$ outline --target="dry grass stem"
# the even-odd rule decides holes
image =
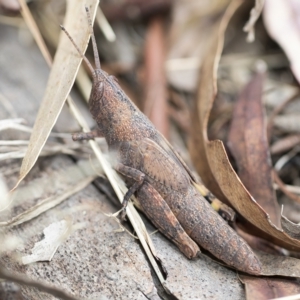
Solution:
[[[36,217],[54,207],[58,205],[71,196],[76,193],[83,189],[87,186],[94,180],[96,176],[89,176],[76,183],[77,184],[69,188],[69,189],[58,195],[52,196],[43,200],[36,205],[33,206],[29,209],[7,221],[0,222],[0,227],[13,226],[19,225],[32,219]],[[12,195],[13,198],[14,191]]]
[[[98,5],[98,8],[96,14],[96,21],[99,27],[103,33],[105,37],[109,42],[113,42],[116,40],[116,36],[112,28],[107,20],[100,7]]]

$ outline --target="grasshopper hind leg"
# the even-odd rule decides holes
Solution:
[[[151,221],[164,235],[175,243],[181,252],[183,252],[187,258],[191,259],[196,258],[201,251],[198,246],[187,234],[180,224],[168,205],[165,201],[152,185],[145,181],[141,188],[137,192],[137,200],[141,209]]]

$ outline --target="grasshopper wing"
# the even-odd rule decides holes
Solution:
[[[193,181],[197,183],[197,180],[189,168],[177,152],[172,146],[163,136],[159,134],[159,136],[157,136],[157,143],[172,157],[181,168],[183,167],[186,172],[187,172],[189,176],[191,181]]]
[[[163,148],[151,139],[146,138],[140,141],[138,148],[143,157],[143,163],[142,170],[148,176],[154,180],[169,188],[173,190],[185,190],[189,187],[190,181],[188,175],[184,172],[182,168],[174,157],[169,155]]]

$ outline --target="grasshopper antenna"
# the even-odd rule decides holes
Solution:
[[[92,39],[92,43],[94,55],[95,64],[96,68],[96,70],[100,70],[101,68],[100,60],[95,37],[93,28],[90,13],[88,7],[86,6],[85,8],[87,15],[89,25],[90,33]]]
[[[89,69],[91,70],[92,74],[95,74],[95,71],[93,67],[89,61],[85,56],[80,50],[73,39],[63,25],[60,25],[61,28],[65,33],[71,42],[72,43],[79,54],[83,59],[86,63]]]

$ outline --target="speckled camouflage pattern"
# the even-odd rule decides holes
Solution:
[[[196,243],[230,266],[242,271],[253,274],[260,274],[261,268],[260,262],[246,242],[217,214],[197,191],[192,183],[193,179],[191,173],[178,155],[155,128],[149,120],[131,101],[122,90],[114,77],[101,70],[95,70],[93,84],[89,104],[89,109],[98,126],[98,131],[96,135],[104,136],[111,151],[117,152],[117,170],[125,176],[129,187],[133,185],[137,176],[141,183],[136,191],[136,195],[139,206],[159,230],[175,243],[182,252],[189,258],[195,258],[200,250]]]

